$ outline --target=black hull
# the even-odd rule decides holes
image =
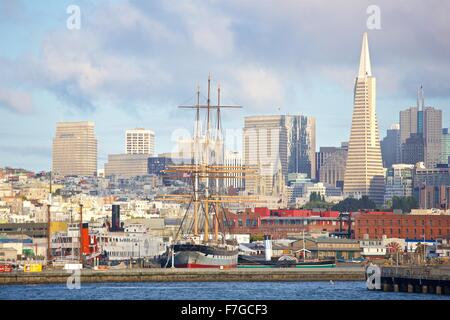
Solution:
[[[240,255],[238,261],[238,265],[261,266],[286,267],[309,266],[331,265],[335,264],[335,260],[330,259],[330,260],[306,261],[302,261],[286,260],[278,261],[277,259],[273,259],[270,261],[266,261],[264,256],[248,256]]]

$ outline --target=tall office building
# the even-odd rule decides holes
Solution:
[[[406,139],[405,143],[402,144],[402,162],[405,164],[415,164],[419,162],[424,162],[424,143],[422,134],[416,133],[411,133],[410,137]]]
[[[412,133],[418,133],[417,128],[418,120],[417,115],[418,117],[418,107],[412,107],[408,109],[400,112],[399,119],[400,117],[400,136],[401,142],[402,144],[406,142],[406,139],[408,139]]]
[[[390,129],[387,130],[387,134],[385,138],[381,142],[381,148],[383,164],[384,168],[390,168],[393,164],[397,164],[401,162],[401,141],[400,128],[399,124],[393,124]]]
[[[441,162],[442,156],[441,154],[442,150],[441,140],[442,136],[442,110],[437,109],[430,107],[425,107],[425,103],[423,85],[418,89],[417,102],[417,107],[413,107],[400,112],[400,131],[402,147],[402,163],[406,163],[415,164],[416,160],[424,161],[427,168],[434,168],[437,164]],[[418,154],[423,155],[418,159]],[[421,147],[424,150],[417,150]],[[412,154],[416,151],[416,155]]]
[[[155,151],[155,135],[153,131],[146,129],[138,128],[136,129],[126,130],[125,139],[125,145],[126,151],[125,149],[126,154],[145,154],[153,156]]]
[[[448,163],[446,164],[450,164],[450,133],[449,128],[445,128],[443,129],[442,130],[442,137],[441,141],[442,145],[441,158],[441,163],[443,164]]]
[[[360,61],[359,72],[355,82],[354,97],[354,106],[348,154],[344,182],[344,194],[348,196],[358,197],[366,195],[378,204],[382,204],[384,199],[384,172],[382,164],[379,135],[376,114],[376,79],[372,76],[367,34],[368,33],[364,33]]]
[[[264,177],[265,193],[270,195],[282,178],[286,179],[288,173],[295,172],[302,172],[313,178],[315,177],[315,118],[298,115],[275,115],[273,116],[251,116],[245,118],[245,125],[243,131],[243,160],[245,165],[256,165],[260,170],[260,175]],[[257,192],[255,182],[248,179],[245,183],[246,189],[253,193]]]
[[[335,148],[334,152],[328,155],[322,164],[320,168],[319,181],[329,186],[337,187],[342,189],[344,182],[345,171],[347,158],[348,154],[348,150],[346,146],[342,146],[341,148]]]
[[[425,166],[428,168],[433,168],[440,163],[441,159],[441,150],[442,146],[441,142],[442,136],[442,110],[437,109],[430,107],[425,107],[423,111],[423,124],[424,150],[424,155]]]
[[[52,171],[55,176],[67,176],[71,175],[84,176],[91,176],[96,175],[97,169],[97,140],[95,135],[93,122],[61,122],[57,124],[55,139],[53,140],[52,163]]]

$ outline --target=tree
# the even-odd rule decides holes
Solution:
[[[347,198],[332,207],[332,210],[334,210],[342,212],[352,212],[365,209],[372,209],[372,210],[377,208],[375,202],[372,201],[369,197],[365,196],[364,196],[360,198],[362,199],[348,198]]]
[[[310,210],[316,208],[322,208],[329,209],[332,205],[332,204],[325,201],[325,197],[319,193],[313,192],[310,195],[309,200],[310,201],[303,206],[301,207],[304,209]]]
[[[392,209],[400,209],[404,212],[410,213],[412,209],[417,209],[419,206],[418,202],[415,198],[410,196],[406,197],[402,197],[394,196],[392,200]]]

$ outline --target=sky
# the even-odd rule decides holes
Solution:
[[[239,130],[243,127],[245,115],[280,114],[300,114],[316,117],[317,146],[337,146],[349,138],[353,105],[353,87],[358,68],[363,33],[368,32],[373,74],[377,79],[377,113],[381,139],[392,124],[398,122],[398,112],[415,105],[417,88],[424,85],[426,105],[443,109],[443,127],[450,127],[450,22],[447,18],[450,7],[449,0],[370,0],[311,1],[293,0],[193,0],[174,1],[154,0],[69,1],[62,0],[0,0],[0,166],[20,167],[37,171],[51,169],[52,141],[58,121],[94,120],[98,144],[98,164],[101,169],[109,154],[124,152],[124,130],[139,127],[152,129],[156,134],[156,152],[173,152],[176,139],[181,133],[192,131],[194,116],[193,111],[177,109],[178,104],[195,104],[195,90],[200,85],[202,101],[206,98],[207,77],[211,73],[214,104],[218,83],[221,87],[221,104],[241,104],[243,109],[223,111],[223,126],[236,134],[228,143],[230,149],[240,149]],[[369,30],[367,23],[374,15],[366,11],[371,4],[379,8],[379,28]],[[67,10],[74,4],[80,9],[80,28],[67,28],[73,12]]]

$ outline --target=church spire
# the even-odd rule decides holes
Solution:
[[[362,45],[360,60],[359,72],[358,77],[372,76],[371,67],[370,57],[368,43],[368,36],[366,31],[363,36],[363,40]]]

